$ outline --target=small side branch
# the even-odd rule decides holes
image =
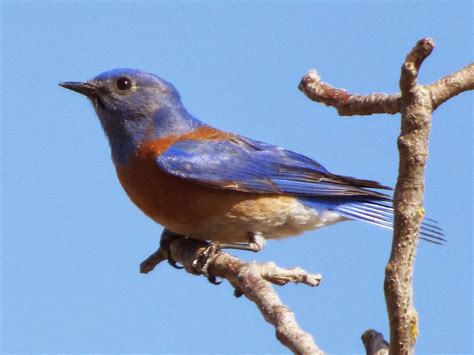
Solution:
[[[412,93],[410,91],[416,87],[417,83],[418,72],[420,67],[423,62],[431,53],[434,47],[434,41],[430,38],[425,38],[418,41],[416,45],[407,56],[402,66],[400,81],[400,86],[402,95],[409,95]]]
[[[389,345],[384,339],[382,334],[372,329],[369,329],[362,334],[361,338],[363,343],[366,350],[366,355],[389,355]]]
[[[298,87],[307,97],[314,101],[336,108],[340,116],[363,115],[368,115],[382,113],[396,114],[400,112],[399,107],[400,94],[390,95],[379,93],[375,93],[368,95],[363,95],[349,94],[346,90],[335,88],[323,82],[316,71],[312,68],[302,79]]]
[[[300,268],[284,269],[277,266],[273,263],[244,262],[232,255],[223,252],[219,252],[208,261],[208,273],[213,276],[228,280],[235,289],[235,296],[243,295],[256,304],[266,321],[274,326],[278,340],[296,354],[323,354],[314,341],[311,335],[303,331],[299,326],[292,311],[284,305],[271,284],[284,285],[290,282],[295,283],[301,283],[311,286],[318,286],[321,280],[321,276],[308,273]],[[194,261],[199,258],[208,246],[208,243],[177,235],[165,230],[163,234],[159,249],[142,262],[140,269],[142,273],[148,273],[161,262],[170,259],[180,263],[189,272],[193,274],[201,274],[196,269]]]
[[[443,103],[453,97],[465,91],[474,90],[474,63],[471,63],[458,71],[451,74],[428,86],[427,87],[431,95],[432,101],[433,109],[437,109]]]

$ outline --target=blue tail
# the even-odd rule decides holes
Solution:
[[[305,199],[306,204],[310,206],[313,205],[319,208],[324,205],[326,209],[336,212],[342,216],[352,220],[357,220],[362,221],[393,230],[393,214],[394,214],[392,201],[388,198],[379,200],[370,198],[361,198],[354,197],[353,200],[345,198],[343,202],[342,199],[329,199],[324,201],[315,201],[311,199]],[[429,242],[437,244],[443,244],[446,240],[442,229],[436,225],[436,221],[431,219],[425,218],[421,225],[420,234],[420,238]]]

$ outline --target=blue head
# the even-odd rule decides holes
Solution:
[[[64,82],[59,85],[85,95],[89,98],[94,107],[110,143],[114,163],[125,164],[143,142],[172,134],[179,134],[193,129],[203,124],[188,113],[182,105],[179,94],[173,85],[155,75],[135,69],[115,69],[103,73],[86,82]]]

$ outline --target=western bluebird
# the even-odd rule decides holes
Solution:
[[[222,247],[257,251],[263,248],[266,239],[277,239],[300,234],[305,231],[347,220],[357,220],[392,229],[393,210],[391,197],[373,189],[391,189],[374,181],[358,179],[331,173],[316,161],[292,151],[213,128],[192,116],[183,105],[178,92],[173,85],[155,75],[134,69],[116,69],[105,72],[86,82],[64,82],[59,85],[87,96],[93,105],[108,139],[119,180],[129,197],[145,214],[172,232],[201,240],[210,240]],[[423,223],[420,238],[436,243],[444,242],[442,230],[431,223]]]

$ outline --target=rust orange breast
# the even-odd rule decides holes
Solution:
[[[185,233],[197,226],[205,219],[222,216],[238,203],[253,197],[253,194],[230,190],[222,190],[209,187],[180,178],[167,173],[159,168],[155,161],[155,157],[162,153],[175,142],[184,139],[198,139],[219,140],[226,139],[227,134],[208,127],[204,127],[186,135],[166,137],[162,139],[153,141],[143,146],[128,165],[117,165],[116,169],[120,182],[130,198],[144,213],[160,224],[178,233]]]
[[[117,167],[117,172],[120,182],[130,198],[144,213],[160,224],[178,233],[187,233],[206,219],[224,215],[240,202],[252,198],[252,194],[229,190],[219,190],[185,180],[171,175],[163,171],[150,159],[136,158],[130,165]]]

